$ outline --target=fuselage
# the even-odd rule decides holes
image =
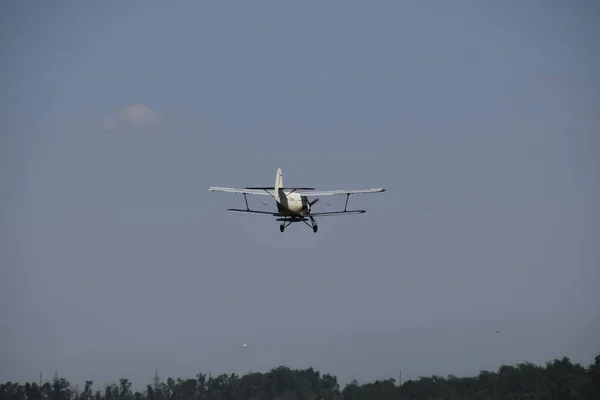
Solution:
[[[279,197],[279,201],[276,201],[277,205],[278,212],[285,215],[292,216],[298,216],[300,217],[309,215],[311,207],[309,202],[306,196],[302,196],[296,193],[288,191],[280,190]]]

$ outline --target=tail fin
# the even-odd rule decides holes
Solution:
[[[280,200],[280,189],[283,188],[283,177],[281,169],[282,168],[278,168],[276,174],[275,182],[274,187],[274,193],[275,199],[278,203]]]

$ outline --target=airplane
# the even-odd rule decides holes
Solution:
[[[347,210],[349,196],[353,194],[360,194],[384,192],[384,188],[365,189],[353,190],[332,190],[318,191],[314,188],[306,187],[284,187],[283,182],[282,168],[278,168],[276,174],[274,187],[249,187],[241,188],[219,187],[209,187],[209,191],[216,192],[236,193],[243,194],[246,205],[246,209],[229,209],[226,211],[241,213],[269,215],[277,217],[276,221],[281,221],[280,230],[283,233],[287,227],[294,223],[302,222],[312,229],[315,234],[319,229],[314,217],[349,215],[361,214],[366,212],[366,210]],[[327,196],[330,195],[346,195],[346,202],[343,211],[319,212],[312,212],[312,207],[319,199],[318,197],[311,201],[307,200],[309,196]],[[248,205],[247,194],[256,195],[269,195],[274,198],[277,208],[277,212],[251,210]]]

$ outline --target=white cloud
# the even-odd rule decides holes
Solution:
[[[161,123],[163,120],[162,116],[151,110],[146,106],[142,104],[132,104],[105,118],[102,122],[104,129],[113,131],[121,127],[147,128]]]

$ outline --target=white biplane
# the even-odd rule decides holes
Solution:
[[[353,194],[360,194],[384,192],[384,188],[350,190],[334,190],[318,191],[313,188],[308,188],[298,187],[292,188],[283,186],[283,177],[281,169],[277,169],[274,187],[253,187],[239,188],[217,187],[208,187],[210,191],[244,194],[246,209],[227,209],[232,212],[267,215],[277,217],[277,221],[281,221],[280,230],[282,233],[290,224],[301,222],[312,228],[313,232],[317,233],[318,227],[314,217],[349,215],[366,213],[366,210],[347,210],[349,196]],[[346,202],[343,210],[339,211],[323,212],[312,212],[311,207],[320,199],[317,198],[311,201],[307,200],[309,196],[327,196],[329,195],[346,195]],[[251,210],[248,205],[247,195],[268,195],[274,198],[277,208],[277,212]]]

